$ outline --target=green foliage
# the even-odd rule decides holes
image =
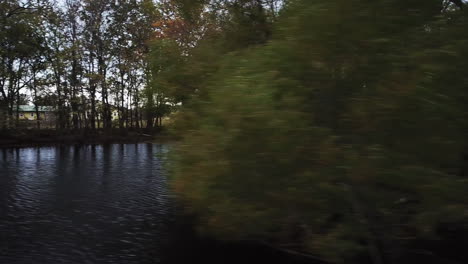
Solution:
[[[116,108],[119,128],[140,128],[144,122],[142,89],[151,77],[147,59],[149,51],[149,41],[155,33],[152,23],[161,17],[161,9],[152,0],[130,1],[101,1],[75,0],[59,1],[58,6],[55,0],[0,0],[0,89],[0,101],[6,113],[5,120],[0,120],[0,129],[18,127],[19,116],[13,107],[21,102],[20,95],[27,93],[31,103],[37,104],[42,101],[42,97],[54,94],[53,100],[46,100],[57,108],[56,128],[60,130],[68,128],[79,129],[95,129],[100,122],[106,130],[112,128],[112,108]],[[158,113],[147,113],[147,124],[153,125],[155,116],[161,115],[167,112],[164,105],[159,104],[155,108],[147,107]],[[101,104],[99,111],[96,107]]]
[[[302,249],[336,262],[347,263],[358,256],[367,255],[376,263],[403,256],[414,240],[437,236],[436,227],[442,223],[466,223],[468,201],[466,172],[468,109],[466,87],[468,80],[463,72],[467,65],[466,11],[458,11],[441,14],[442,1],[340,1],[304,1],[290,1],[277,23],[273,39],[264,45],[238,49],[223,56],[203,82],[205,86],[203,96],[194,96],[181,116],[182,139],[174,153],[173,182],[175,189],[191,211],[201,215],[200,230],[228,239],[259,239],[281,245],[295,243]],[[187,62],[203,68],[203,63],[188,57]]]

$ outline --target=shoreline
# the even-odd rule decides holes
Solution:
[[[106,131],[102,130],[88,131],[73,131],[43,130],[25,130],[17,131],[13,130],[7,131],[0,131],[0,148],[17,148],[57,146],[66,145],[85,145],[108,144],[125,144],[148,143],[153,143],[170,141],[172,138],[163,131],[157,130],[149,131],[145,129],[124,130],[116,129]]]

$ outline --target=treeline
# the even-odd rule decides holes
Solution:
[[[164,36],[153,44],[159,52],[152,53],[152,61],[162,69],[156,82],[170,95],[184,102],[173,128],[180,133],[181,141],[173,152],[173,187],[190,212],[199,216],[199,230],[222,239],[261,241],[294,252],[309,253],[331,263],[466,263],[468,258],[463,245],[467,245],[468,201],[468,89],[467,69],[468,57],[468,11],[463,1],[421,0],[331,0],[327,1],[303,0],[277,1],[247,0],[218,1],[214,0],[182,1],[172,1],[177,19],[166,21]]]
[[[152,71],[148,58],[150,51],[150,43],[158,31],[154,24],[165,16],[163,3],[156,3],[150,0],[66,0],[62,1],[46,0],[1,0],[0,8],[0,129],[16,128],[19,124],[19,106],[32,103],[37,111],[42,106],[53,106],[57,129],[109,129],[114,127],[129,128],[153,127],[161,124],[161,119],[175,102],[158,92],[158,88],[153,85],[153,75],[158,72]]]

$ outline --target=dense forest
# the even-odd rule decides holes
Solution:
[[[108,0],[24,1],[2,0],[0,4],[0,54],[2,62],[0,72],[0,103],[5,111],[1,118],[3,128],[15,128],[19,122],[17,107],[29,100],[35,107],[52,105],[56,109],[58,129],[134,128],[159,126],[166,115],[171,117],[169,129],[178,139],[171,152],[170,166],[172,187],[188,213],[196,215],[198,232],[223,240],[254,241],[330,263],[467,263],[468,236],[468,8],[463,0],[163,0]],[[111,117],[116,110],[117,122]]]

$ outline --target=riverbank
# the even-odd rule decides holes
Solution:
[[[106,130],[84,131],[86,130],[76,131],[69,130],[61,131],[51,129],[43,130],[14,130],[0,131],[0,148],[23,147],[29,147],[59,145],[82,144],[103,144],[120,143],[124,144],[143,143],[147,142],[150,143],[170,140],[170,136],[166,133],[158,129],[150,130],[143,129],[123,130],[118,129]]]

